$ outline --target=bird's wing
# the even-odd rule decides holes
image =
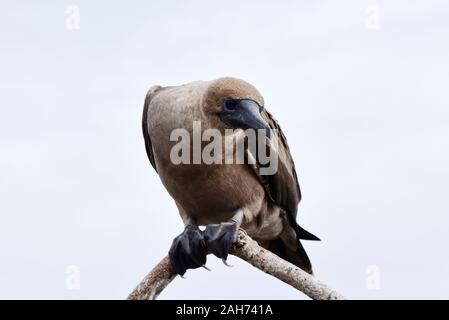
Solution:
[[[299,226],[296,221],[298,205],[301,199],[301,193],[299,184],[297,178],[294,162],[290,152],[287,140],[278,123],[270,113],[264,108],[261,115],[269,125],[273,132],[272,139],[277,139],[278,167],[276,173],[269,175],[261,175],[258,169],[257,173],[268,195],[274,203],[280,207],[287,213],[289,221],[292,226],[296,231],[300,239],[315,240],[319,240],[317,237]]]
[[[145,99],[142,120],[142,126],[143,134],[145,142],[145,146],[148,157],[152,166],[156,171],[157,173],[157,170],[155,162],[154,157],[151,140],[148,130],[148,110],[151,100],[156,92],[162,88],[161,86],[155,86],[151,87],[148,92]]]

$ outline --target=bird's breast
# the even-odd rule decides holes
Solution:
[[[155,96],[149,107],[148,131],[151,138],[153,152],[158,173],[166,189],[187,215],[194,217],[206,224],[219,222],[229,219],[237,209],[244,207],[255,214],[260,208],[265,197],[265,191],[251,168],[244,164],[224,164],[223,162],[206,164],[202,156],[202,150],[198,153],[195,147],[195,126],[200,126],[201,134],[204,129],[213,127],[203,115],[200,108],[200,101],[205,89],[205,83],[197,83],[190,86],[184,86],[167,89]],[[199,145],[201,150],[208,142],[200,141]],[[195,154],[201,158],[199,163],[195,163],[194,156]],[[179,154],[187,154],[187,159],[179,158]]]
[[[244,165],[233,164],[189,165],[184,165],[172,165],[161,170],[160,175],[162,181],[167,190],[188,215],[197,219],[202,220],[202,224],[215,223],[227,220],[232,217],[236,210],[240,208],[246,208],[256,214],[263,202],[265,195],[264,190],[260,183],[251,171]]]

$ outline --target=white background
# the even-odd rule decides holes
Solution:
[[[449,137],[449,5],[447,1],[265,1],[122,1],[120,5],[108,1],[37,1],[0,1],[0,298],[122,299],[167,252],[173,239],[183,228],[175,206],[146,157],[140,124],[144,97],[151,84],[175,85],[197,80],[207,80],[227,75],[242,78],[254,84],[265,96],[267,108],[278,118],[289,140],[303,193],[298,219],[303,226],[322,238],[323,242],[305,242],[317,277],[350,298],[449,298],[448,213]],[[207,262],[212,272],[201,269],[187,272],[187,280],[177,279],[160,295],[165,299],[233,298],[301,299],[306,297],[296,290],[232,257],[232,270],[211,256]],[[80,29],[74,29],[66,9],[73,3],[80,11]]]

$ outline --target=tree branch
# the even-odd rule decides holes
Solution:
[[[313,276],[307,273],[298,267],[284,260],[267,250],[261,247],[242,230],[240,229],[236,243],[230,253],[246,261],[255,267],[267,273],[292,286],[305,294],[315,300],[344,300],[345,298],[340,294],[319,281]],[[128,297],[129,300],[154,300],[170,282],[176,277],[176,273],[171,264],[168,257],[165,257],[141,282]]]

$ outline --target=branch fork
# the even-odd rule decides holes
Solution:
[[[344,300],[345,298],[339,293],[317,280],[314,276],[309,274],[298,267],[282,259],[273,253],[263,248],[244,231],[240,229],[238,233],[237,240],[230,252],[232,254],[246,261],[255,267],[266,273],[271,275],[288,284],[315,300]],[[163,290],[177,275],[167,255],[153,269],[141,282],[128,297],[128,300],[155,300]]]

